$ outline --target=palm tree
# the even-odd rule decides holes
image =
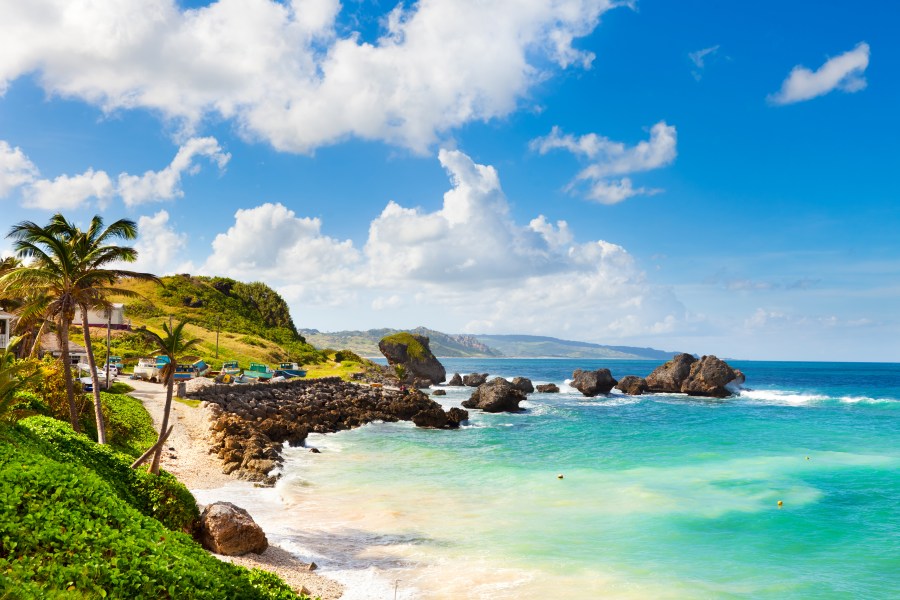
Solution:
[[[120,219],[104,229],[102,217],[95,215],[87,231],[82,231],[60,214],[55,214],[44,228],[32,222],[22,222],[12,227],[7,237],[15,240],[14,247],[18,257],[30,259],[30,263],[0,277],[0,285],[7,293],[34,294],[36,290],[42,290],[45,297],[41,302],[46,316],[57,323],[62,362],[68,367],[71,362],[69,356],[69,332],[76,310],[81,311],[89,367],[92,374],[95,414],[98,432],[98,442],[105,443],[106,439],[98,381],[88,327],[87,312],[89,308],[109,306],[108,297],[113,295],[134,296],[134,292],[114,287],[121,278],[135,278],[159,281],[156,276],[107,267],[113,262],[133,262],[137,257],[137,251],[130,247],[113,245],[108,242],[117,238],[132,240],[138,236],[135,221]],[[75,401],[74,384],[70,369],[64,369],[71,423],[74,429],[80,431]],[[32,314],[37,312],[32,305]]]
[[[156,445],[150,472],[154,474],[158,474],[164,439],[166,438],[174,386],[174,376],[177,364],[181,362],[196,360],[196,357],[187,356],[183,354],[199,345],[200,339],[187,339],[183,330],[188,321],[181,321],[176,325],[163,323],[163,336],[148,330],[144,326],[135,330],[140,333],[155,346],[159,354],[166,356],[170,362],[163,368],[161,375],[163,383],[166,387],[166,397],[160,431]]]

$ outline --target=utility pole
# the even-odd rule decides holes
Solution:
[[[112,311],[111,307],[107,307],[106,313],[107,319],[107,331],[106,348],[107,352],[106,369],[106,389],[109,390],[110,374],[110,343],[111,315]]]
[[[215,358],[218,359],[219,349],[219,340],[220,320],[220,316],[217,315],[216,320],[216,347]]]

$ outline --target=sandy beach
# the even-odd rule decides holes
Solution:
[[[205,411],[173,400],[170,421],[174,428],[167,442],[162,459],[162,467],[174,475],[191,490],[214,490],[237,480],[222,473],[220,462],[209,452],[208,434],[209,422]],[[325,600],[336,600],[343,595],[343,586],[337,582],[309,571],[309,564],[298,559],[284,549],[270,543],[268,548],[261,556],[252,553],[238,557],[214,555],[223,560],[251,568],[259,568],[276,573],[298,592],[304,591],[314,597],[318,596]],[[153,419],[155,427],[159,428],[165,401],[165,389],[162,385],[130,379],[126,383],[135,388],[131,395],[141,400]],[[253,507],[242,507],[252,512]]]

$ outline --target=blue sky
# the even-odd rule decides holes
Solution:
[[[269,283],[289,300],[297,326],[323,330],[424,325],[449,332],[542,334],[603,343],[647,345],[741,358],[900,361],[900,207],[899,11],[888,2],[764,2],[750,3],[576,0],[433,0],[405,5],[331,0],[182,2],[47,2],[0,5],[0,225],[45,220],[57,210],[82,223],[95,214],[140,221],[140,269],[225,275]]]

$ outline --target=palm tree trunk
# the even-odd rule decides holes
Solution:
[[[60,328],[58,337],[60,345],[62,363],[70,415],[70,421],[74,430],[81,433],[78,411],[75,402],[75,395],[69,351],[69,321],[64,315],[60,321]]]
[[[167,430],[173,395],[174,381],[174,368],[167,379],[167,390],[162,421],[158,441],[161,441],[166,434]],[[153,457],[153,461],[150,469],[150,473],[155,474],[159,474],[161,456],[164,445],[160,442]]]
[[[86,305],[80,307],[82,318],[82,324],[84,335],[84,340],[87,354],[88,364],[91,374],[93,392],[95,415],[97,427],[98,444],[106,444],[106,434],[105,425],[102,412],[102,405],[100,396],[99,381],[91,341],[88,318],[88,311]]]

